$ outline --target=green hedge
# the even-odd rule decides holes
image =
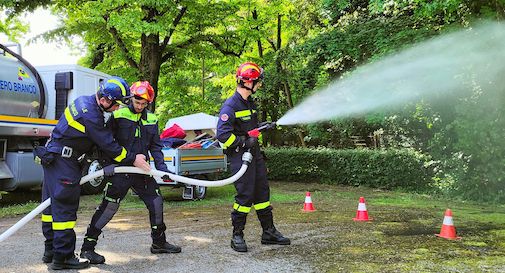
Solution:
[[[305,182],[317,182],[357,186],[361,185],[378,188],[389,189],[424,190],[429,188],[434,172],[429,157],[411,150],[381,150],[359,149],[338,150],[332,149],[278,148],[266,148],[265,152],[267,157],[268,176],[270,180]]]

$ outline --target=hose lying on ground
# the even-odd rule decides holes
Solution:
[[[251,153],[247,152],[242,156],[243,164],[237,173],[230,177],[222,180],[212,181],[195,179],[177,175],[152,169],[148,172],[147,172],[135,167],[118,167],[114,168],[114,173],[133,173],[150,175],[160,177],[168,174],[171,180],[192,185],[210,187],[218,187],[233,183],[241,177],[247,170],[248,166],[252,159]],[[0,242],[4,241],[37,215],[50,205],[51,200],[48,198],[28,214],[7,230],[0,235]],[[103,170],[100,170],[87,175],[81,178],[80,183],[81,185],[93,179],[103,176]]]

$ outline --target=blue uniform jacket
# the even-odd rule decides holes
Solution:
[[[258,120],[256,106],[252,98],[249,96],[247,100],[244,100],[238,92],[235,92],[233,96],[227,99],[224,103],[220,111],[217,129],[216,137],[223,145],[225,149],[234,148],[240,144],[241,146],[241,136],[247,136],[247,132],[258,127]]]
[[[129,106],[113,112],[112,116],[107,122],[107,127],[112,129],[115,139],[129,151],[135,154],[144,154],[148,160],[149,158],[149,151],[154,159],[154,163],[157,170],[168,172],[167,167],[164,162],[164,156],[161,150],[163,148],[158,131],[158,120],[156,115],[150,112],[145,109],[142,113],[135,113],[133,109]],[[120,164],[124,166],[129,164]]]
[[[51,140],[47,145],[48,151],[57,153],[61,152],[61,146],[67,146],[73,148],[73,154],[81,155],[90,151],[96,145],[116,162],[127,164],[133,164],[136,154],[129,152],[123,147],[113,140],[113,136],[111,131],[105,128],[104,123],[104,116],[102,111],[96,101],[96,94],[89,96],[82,96],[78,98],[65,109],[64,114],[59,120],[56,126],[51,133]]]

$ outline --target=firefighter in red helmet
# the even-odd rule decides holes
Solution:
[[[121,201],[126,195],[131,187],[144,202],[149,212],[151,231],[152,244],[150,249],[153,254],[168,253],[181,253],[181,248],[166,241],[165,232],[166,228],[163,218],[163,200],[157,183],[152,176],[137,174],[112,174],[111,182],[107,185],[102,202],[94,214],[87,230],[81,250],[81,257],[86,258],[93,264],[101,264],[105,262],[105,257],[95,252],[95,247],[104,226],[110,221],[117,211]],[[162,146],[158,131],[158,121],[156,115],[147,110],[147,106],[153,102],[155,96],[153,87],[146,81],[132,83],[130,90],[132,97],[128,107],[122,108],[114,112],[106,125],[112,129],[115,140],[129,149],[150,158],[149,152],[153,159],[156,169],[165,172],[169,172],[165,164],[162,151]],[[166,174],[162,179],[166,180],[170,178]]]
[[[111,112],[117,110],[120,104],[129,98],[128,85],[124,79],[117,77],[112,77],[99,87],[98,93],[88,96],[80,96],[69,105],[53,130],[50,138],[45,146],[38,146],[35,150],[35,154],[40,160],[44,173],[44,179],[42,191],[42,201],[51,198],[51,205],[42,211],[42,229],[45,239],[45,249],[42,259],[43,263],[52,263],[50,267],[55,270],[68,269],[81,269],[89,267],[89,261],[80,259],[74,254],[76,239],[74,228],[76,223],[80,194],[80,181],[82,174],[80,160],[84,154],[92,151],[93,147],[97,146],[108,156],[112,158],[114,162],[136,166],[148,171],[150,167],[145,160],[145,155],[133,152],[117,142],[113,137],[112,132],[104,128],[104,112]]]
[[[265,162],[256,137],[248,137],[248,131],[259,127],[256,105],[251,97],[262,85],[263,69],[253,62],[246,62],[239,66],[236,73],[237,89],[233,96],[226,100],[221,108],[217,128],[217,138],[223,145],[231,163],[232,173],[237,173],[242,164],[242,154],[249,149],[253,155],[253,159],[244,175],[234,183],[237,192],[231,214],[233,229],[231,244],[232,249],[239,252],[248,252],[243,232],[248,214],[253,207],[261,224],[263,231],[261,238],[261,244],[269,244],[290,245],[290,240],[282,235],[274,226],[272,210],[270,203],[270,193]]]

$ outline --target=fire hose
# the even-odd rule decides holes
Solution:
[[[160,177],[167,175],[174,181],[197,186],[212,187],[218,187],[233,183],[241,177],[246,172],[250,162],[252,161],[252,154],[248,151],[243,154],[242,159],[243,162],[241,167],[237,173],[230,177],[225,179],[213,181],[195,179],[182,176],[171,173],[155,170],[153,169],[147,172],[136,167],[114,167],[114,173],[132,173],[148,175]],[[5,240],[20,229],[22,227],[49,206],[51,202],[51,198],[48,198],[33,210],[11,227],[0,235],[0,242]],[[104,174],[103,169],[89,174],[81,178],[80,183],[81,185],[93,179],[103,176]]]

